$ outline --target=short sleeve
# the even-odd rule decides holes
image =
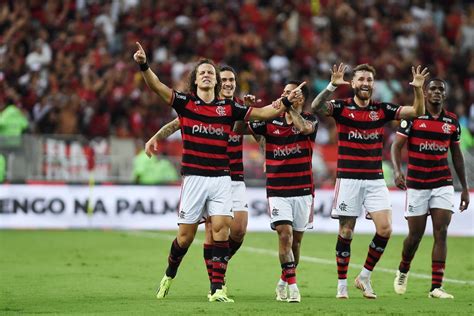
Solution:
[[[234,101],[232,101],[232,118],[234,121],[238,121],[247,120],[248,117],[251,111],[251,108],[248,107],[241,104],[241,103]]]
[[[381,102],[381,107],[384,113],[385,119],[387,121],[398,120],[399,118],[399,113],[401,109],[401,106],[396,104],[388,103],[383,102],[382,104]]]
[[[451,142],[454,143],[460,142],[461,136],[461,129],[460,125],[458,121],[456,121],[456,130],[452,133],[451,138]]]
[[[253,122],[249,122],[248,125],[250,130],[253,134],[262,135],[266,135],[266,122],[264,121],[251,121]]]
[[[397,133],[398,134],[407,137],[409,136],[413,122],[411,121],[405,120],[401,120]]]
[[[175,109],[178,114],[181,114],[183,111],[186,105],[189,101],[189,99],[190,99],[188,94],[180,93],[182,92],[173,91],[172,99],[171,102],[171,106]]]
[[[327,105],[329,115],[327,116],[331,116],[335,118],[339,117],[344,107],[344,100],[331,100],[326,103]]]

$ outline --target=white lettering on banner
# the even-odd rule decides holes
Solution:
[[[358,131],[350,131],[348,137],[349,140],[353,139],[366,140],[377,140],[379,136],[379,133],[377,132],[369,133],[363,132],[365,133],[361,133]]]
[[[426,141],[426,142],[419,144],[419,151],[437,151],[444,152],[448,151],[447,146],[441,145],[434,142],[430,142]]]
[[[277,147],[277,148],[273,150],[273,153],[274,157],[285,157],[293,154],[300,153],[301,153],[301,147],[298,143],[296,146],[286,146],[282,148],[281,147]]]
[[[218,128],[214,127],[211,125],[205,126],[201,124],[197,125],[193,125],[192,130],[192,134],[198,133],[203,134],[215,135],[222,136],[224,133],[224,128],[222,127]]]
[[[180,186],[96,186],[93,192],[91,213],[87,213],[87,201],[90,195],[88,186],[0,185],[0,228],[64,229],[69,228],[96,228],[176,230],[180,191]],[[248,231],[270,231],[266,194],[265,188],[247,188],[247,199],[249,207],[249,216]],[[338,233],[338,221],[330,218],[330,214],[333,201],[333,190],[319,190],[315,192],[314,209],[314,229],[309,231]],[[403,215],[405,199],[405,191],[390,191],[393,208],[393,233],[398,234],[406,234],[408,230],[407,224]],[[449,235],[463,235],[474,236],[474,212],[468,211],[454,214],[448,231]],[[373,222],[361,216],[357,224],[358,232],[367,233],[374,233],[374,227]],[[455,193],[455,205],[459,205],[460,193]],[[432,232],[432,225],[427,225],[427,234]]]

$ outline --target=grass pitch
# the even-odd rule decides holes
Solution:
[[[176,232],[79,231],[0,231],[0,315],[31,314],[40,314],[176,315],[207,314],[262,315],[399,315],[422,314],[451,315],[474,314],[474,259],[473,238],[448,237],[448,255],[444,286],[447,291],[455,296],[455,300],[439,300],[426,298],[430,286],[432,237],[426,235],[412,264],[407,294],[400,296],[393,292],[393,282],[395,271],[399,263],[403,236],[393,236],[385,253],[376,267],[372,277],[373,286],[378,296],[376,300],[364,300],[360,291],[351,286],[349,290],[350,300],[335,300],[337,279],[334,253],[336,234],[307,233],[303,240],[300,263],[297,273],[297,278],[302,297],[300,305],[274,301],[274,289],[281,271],[277,255],[277,238],[275,233],[248,233],[242,247],[230,263],[227,276],[229,295],[235,299],[235,304],[207,303],[208,281],[202,257],[202,233],[198,233],[197,238],[185,258],[166,298],[160,301],[155,298],[156,287],[164,273],[169,247]],[[364,261],[372,235],[356,235],[352,244],[351,264],[348,279],[350,286]]]

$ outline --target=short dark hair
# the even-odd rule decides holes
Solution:
[[[301,89],[305,102],[308,99],[309,95],[309,90],[307,86],[308,85],[304,85]],[[287,82],[287,86],[289,84],[293,84],[297,86],[299,86],[302,82],[303,81],[294,80],[290,80]]]
[[[431,82],[436,81],[443,83],[445,87],[445,91],[446,90],[448,89],[448,85],[446,81],[440,78],[436,77],[432,78],[430,78],[430,79],[426,81],[425,86],[425,90],[428,87]]]
[[[362,64],[360,64],[353,68],[353,74],[352,76],[354,77],[356,72],[359,71],[367,71],[372,73],[375,78],[376,74],[376,71],[374,67],[366,63]]]
[[[200,65],[205,64],[209,64],[214,67],[216,74],[216,78],[217,82],[215,87],[214,90],[214,95],[216,99],[219,97],[219,93],[221,89],[221,82],[220,73],[219,69],[212,60],[208,59],[200,59],[190,74],[189,78],[188,87],[189,91],[195,94],[197,94],[197,84],[195,83],[197,74],[197,70]]]
[[[229,71],[233,73],[236,78],[237,76],[237,74],[234,68],[228,65],[221,65],[219,71],[221,72],[225,71]]]

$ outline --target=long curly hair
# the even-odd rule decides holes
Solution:
[[[216,99],[219,97],[219,93],[221,89],[222,82],[221,81],[220,75],[220,71],[219,69],[212,60],[208,59],[202,59],[198,61],[198,62],[191,72],[189,77],[188,88],[191,93],[197,94],[197,84],[195,83],[197,74],[197,70],[200,65],[204,64],[208,64],[214,67],[216,75],[216,84],[214,88],[214,95]]]

